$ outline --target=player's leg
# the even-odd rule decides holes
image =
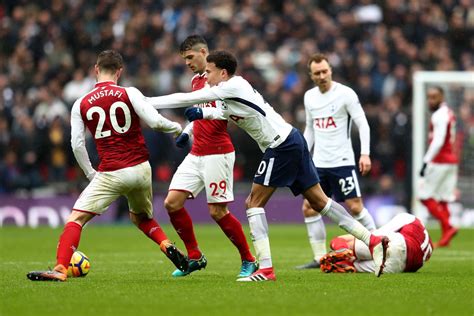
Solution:
[[[373,218],[366,208],[364,206],[363,201],[361,197],[356,197],[354,198],[346,199],[345,202],[349,210],[355,219],[359,222],[370,231],[374,231],[376,229],[375,222]]]
[[[439,210],[440,214],[443,218],[445,228],[444,226],[442,237],[436,246],[440,247],[444,247],[449,246],[450,240],[458,233],[458,229],[452,226],[450,222],[450,213],[448,205],[448,202],[454,200],[455,191],[457,180],[457,175],[458,169],[457,165],[445,165],[441,167],[444,175],[438,192],[439,200]]]
[[[235,160],[235,152],[225,154],[204,156],[204,168],[203,175],[208,204],[210,214],[225,234],[238,250],[242,260],[241,270],[238,277],[246,277],[253,273],[257,268],[257,264],[255,259],[251,252],[240,222],[228,209],[228,202],[234,201],[233,188],[233,168]]]
[[[204,186],[203,180],[201,174],[200,158],[189,153],[178,168],[171,181],[168,193],[165,199],[164,204],[170,218],[170,221],[185,245],[190,259],[195,260],[199,260],[203,256],[199,248],[197,240],[195,236],[192,220],[184,205],[189,196],[194,197],[201,191]]]
[[[27,274],[28,279],[35,281],[45,281],[49,280],[60,281],[65,281],[67,277],[67,268],[74,252],[78,247],[82,231],[83,225],[93,218],[95,215],[99,215],[106,211],[109,205],[119,196],[121,188],[123,184],[116,176],[110,173],[101,173],[100,171],[83,191],[78,199],[75,203],[72,211],[67,220],[62,233],[59,239],[57,250],[57,260],[55,268],[51,271],[34,271]]]
[[[130,218],[133,223],[149,238],[153,241],[160,246],[161,251],[169,258],[176,267],[178,269],[185,272],[188,268],[188,261],[187,257],[169,240],[165,233],[160,226],[154,219],[149,217],[149,213],[145,212],[136,214],[130,211]]]
[[[328,181],[336,201],[340,202],[344,201],[349,211],[355,219],[370,231],[372,231],[376,229],[374,220],[368,211],[364,206],[362,201],[360,188],[356,171],[354,166],[344,166],[342,167],[328,168],[326,170]],[[322,188],[325,193],[330,196],[322,183]]]
[[[419,197],[420,201],[427,209],[430,214],[439,221],[443,233],[449,229],[449,218],[443,212],[439,203],[439,192],[441,192],[441,188],[444,180],[443,177],[443,171],[439,165],[430,163],[427,166],[424,177],[420,179],[419,192]]]
[[[192,220],[188,212],[184,206],[184,204],[189,195],[189,192],[179,191],[173,191],[168,192],[164,202],[164,205],[168,212],[171,223],[185,245],[189,258],[197,260],[201,258],[202,254],[199,248],[197,240],[195,236],[193,224]]]
[[[238,281],[259,281],[276,280],[273,268],[268,231],[268,224],[266,219],[264,207],[277,188],[262,185],[257,183],[253,183],[251,191],[246,201],[246,211],[249,223],[251,237],[260,267],[255,273],[248,277],[238,279]]]
[[[157,222],[153,219],[152,192],[151,168],[148,162],[126,169],[130,169],[128,173],[123,172],[122,177],[123,181],[126,185],[125,194],[129,203],[130,216],[131,220],[146,236],[159,245],[161,250],[173,263],[179,270],[186,271],[188,267],[187,257],[178,250],[167,237],[165,233]]]
[[[327,253],[326,246],[326,232],[324,222],[321,215],[315,211],[310,207],[309,203],[305,198],[302,208],[310,244],[313,252],[313,260],[305,265],[301,265],[296,267],[298,269],[308,269],[319,268],[319,260]]]
[[[357,221],[339,204],[328,198],[322,190],[319,184],[316,184],[308,189],[303,193],[304,197],[308,200],[313,209],[317,210],[322,215],[326,215],[343,229],[345,230],[366,244],[373,255],[376,265],[380,268],[375,272],[378,276],[382,273],[386,257],[386,253],[388,246],[389,238],[376,236],[372,234],[361,224]]]
[[[226,203],[222,204],[209,204],[209,208],[210,214],[228,238],[238,250],[241,258],[242,263],[241,270],[238,277],[245,277],[250,275],[257,270],[258,265],[255,258],[251,252],[246,238],[241,224],[237,218],[230,212],[228,210]]]

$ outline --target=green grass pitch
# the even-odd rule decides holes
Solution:
[[[1,282],[0,315],[286,315],[474,315],[474,230],[467,229],[461,230],[448,249],[436,249],[429,263],[417,273],[393,275],[384,275],[379,279],[371,274],[323,274],[319,270],[299,271],[294,269],[295,265],[306,263],[311,257],[304,225],[270,225],[271,247],[278,282],[248,283],[234,282],[240,266],[239,255],[216,225],[196,225],[196,234],[202,249],[208,259],[208,267],[185,278],[175,279],[170,276],[174,268],[157,247],[133,226],[103,226],[95,225],[84,229],[79,249],[89,256],[92,266],[90,274],[84,278],[69,279],[66,283],[32,282],[25,277],[28,271],[53,266],[57,240],[61,231],[46,228],[34,229],[24,229],[5,227],[0,229],[0,278]],[[165,231],[183,249],[181,242],[170,226],[164,226]],[[328,227],[328,239],[343,232],[336,227]],[[440,230],[431,230],[433,240],[438,240]]]

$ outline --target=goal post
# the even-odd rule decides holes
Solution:
[[[428,216],[418,199],[419,172],[422,166],[422,160],[426,151],[428,127],[429,118],[426,100],[426,92],[429,87],[435,85],[441,86],[445,91],[445,98],[449,106],[453,109],[457,116],[460,104],[464,100],[457,95],[460,89],[462,94],[472,94],[474,97],[474,72],[462,71],[419,71],[414,73],[413,77],[413,81],[412,136],[412,194],[412,208],[414,215],[424,218]],[[469,173],[465,175],[460,174],[460,181],[463,181],[462,177],[467,176],[464,180],[467,185],[466,192],[461,192],[462,195],[473,196],[474,188],[471,182],[474,181]],[[474,161],[461,161],[460,163],[472,164]],[[474,205],[469,205],[471,209]],[[468,170],[472,170],[471,166]],[[467,147],[466,150],[471,150]]]

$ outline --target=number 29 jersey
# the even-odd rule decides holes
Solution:
[[[96,84],[94,89],[76,102],[72,110],[73,117],[79,111],[83,121],[92,135],[97,149],[100,161],[97,171],[112,171],[128,167],[134,166],[148,160],[149,155],[141,129],[140,124],[140,119],[130,101],[126,88],[115,85],[113,81],[100,82]]]

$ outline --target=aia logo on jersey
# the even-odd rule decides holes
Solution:
[[[202,108],[216,107],[215,102],[208,102],[206,103],[201,103],[197,105],[197,107]]]
[[[318,118],[314,119],[314,127],[320,129],[328,129],[332,127],[335,128],[337,127],[335,122],[332,116],[330,117],[322,118]]]

